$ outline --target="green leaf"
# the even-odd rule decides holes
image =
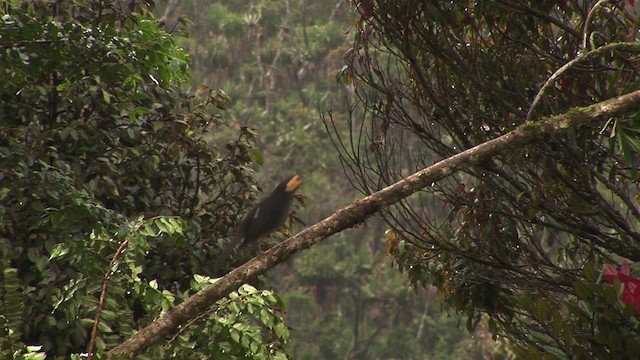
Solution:
[[[619,301],[619,297],[618,293],[615,289],[614,286],[606,285],[608,286],[604,286],[603,292],[605,301],[607,304],[612,306],[617,304]]]
[[[194,274],[194,280],[198,283],[209,283],[211,278],[197,274]]]
[[[624,304],[623,311],[623,316],[628,319],[636,316],[637,314],[637,312],[634,304]]]
[[[107,91],[103,89],[102,92],[103,100],[108,104],[112,103],[111,102],[111,96]]]
[[[55,258],[63,256],[69,253],[69,250],[64,243],[59,243],[54,246],[54,247],[51,252],[49,257],[49,261]]]
[[[152,224],[146,223],[139,230],[140,235],[147,237],[155,237],[160,234],[159,233],[156,228],[154,228]]]
[[[24,297],[18,274],[18,270],[7,266],[6,262],[0,260],[0,270],[2,271],[2,275],[0,278],[0,293],[2,297],[2,312],[0,316],[4,318],[6,322],[2,325],[10,328],[18,337],[21,333],[20,331],[23,321]]]
[[[596,281],[596,272],[594,266],[590,262],[586,262],[588,263],[585,263],[583,271],[585,275],[585,278],[587,281],[594,282]]]
[[[249,152],[252,161],[262,166],[264,165],[264,157],[262,153],[259,149],[255,148]]]
[[[159,218],[154,221],[155,226],[162,232],[167,234],[171,234],[172,233],[171,228],[167,221],[163,218]]]
[[[585,321],[590,321],[590,316],[586,311],[576,304],[572,302],[566,302],[565,305],[569,311],[571,313],[577,316],[582,320]]]
[[[241,342],[240,341],[240,332],[234,329],[230,329],[229,331],[231,339],[237,343]]]
[[[273,328],[274,326],[274,319],[273,315],[266,309],[264,308],[260,310],[260,321],[269,328]]]
[[[565,322],[564,325],[563,337],[564,341],[564,347],[566,351],[569,351],[573,345],[574,341],[573,334],[574,327],[569,322]]]
[[[573,282],[573,285],[575,293],[578,299],[587,301],[591,299],[593,295],[593,292],[589,285],[586,282],[578,280]]]
[[[536,305],[535,309],[534,314],[537,320],[541,322],[546,322],[548,319],[548,313],[550,305],[549,303],[550,302],[543,299],[540,299],[536,300]]]
[[[276,336],[281,339],[285,341],[288,340],[290,335],[289,330],[285,324],[281,322],[278,322],[275,326],[274,328]]]
[[[44,352],[36,352],[37,350],[34,350],[28,349],[29,353],[23,355],[25,360],[44,360],[47,358],[47,354]],[[42,347],[38,346],[38,351]],[[31,348],[35,348],[32,346],[28,347]]]
[[[561,334],[564,327],[565,322],[562,315],[559,311],[555,310],[553,313],[552,318],[552,336],[555,338],[559,338]]]
[[[624,341],[625,345],[625,354],[627,358],[632,359],[636,359],[640,358],[640,341],[637,337],[631,336],[627,336]]]
[[[254,293],[258,290],[256,288],[251,285],[247,284],[244,284],[240,287],[239,292],[239,293],[244,295],[252,293]]]

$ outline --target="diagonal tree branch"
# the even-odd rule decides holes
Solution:
[[[148,347],[172,332],[180,325],[186,323],[249,280],[265,272],[300,250],[307,249],[331,235],[364,222],[366,218],[386,207],[466,167],[475,165],[495,155],[516,150],[522,146],[543,139],[547,136],[564,132],[570,129],[640,110],[640,90],[583,108],[575,108],[563,114],[535,122],[531,121],[508,133],[443,160],[375,193],[360,199],[341,209],[325,219],[309,227],[244,264],[183,302],[118,346],[109,352],[109,358],[114,355],[136,356]]]

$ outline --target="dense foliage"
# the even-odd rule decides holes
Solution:
[[[434,284],[447,304],[467,316],[469,330],[485,319],[496,336],[504,336],[517,344],[516,351],[522,358],[638,358],[640,354],[640,329],[635,306],[640,305],[632,266],[603,278],[604,263],[640,262],[640,241],[637,158],[640,141],[637,115],[627,118],[614,118],[598,127],[577,129],[564,136],[546,136],[532,145],[503,154],[437,184],[385,213],[394,230],[386,242],[399,268],[416,284]],[[529,122],[639,89],[638,56],[638,10],[632,1],[378,1],[354,2],[358,10],[355,45],[339,78],[354,87],[360,106],[352,114],[349,126],[360,131],[348,138],[336,133],[352,180],[365,193],[373,192],[423,167],[494,138]],[[338,130],[342,123],[333,119]]]
[[[210,267],[218,251],[217,241],[232,233],[241,210],[253,201],[252,163],[255,133],[246,127],[232,128],[216,109],[225,109],[230,98],[222,91],[204,87],[194,96],[180,90],[189,79],[187,54],[175,45],[173,38],[158,27],[142,1],[123,8],[119,2],[103,1],[70,2],[2,1],[0,32],[0,100],[0,351],[2,359],[19,358],[30,351],[35,358],[63,356],[87,351],[96,313],[101,317],[94,341],[99,351],[114,346],[209,281]],[[281,345],[289,336],[278,311],[282,307],[271,292],[246,287],[165,344],[160,344],[149,351],[149,357],[174,356],[181,358],[226,353],[229,357],[285,358]],[[227,138],[218,135],[224,130]]]

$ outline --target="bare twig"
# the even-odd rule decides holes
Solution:
[[[532,119],[536,107],[549,87],[564,73],[576,64],[583,61],[605,54],[608,52],[616,50],[625,51],[640,51],[640,44],[634,43],[628,43],[614,43],[606,45],[583,54],[565,64],[560,68],[550,77],[547,80],[536,95],[531,105],[527,114],[527,120]]]
[[[583,38],[582,44],[582,48],[586,51],[589,49],[588,45],[590,36],[589,29],[589,25],[590,25],[594,15],[596,13],[600,6],[607,2],[610,2],[610,0],[599,0],[590,10],[584,23],[582,34]]]
[[[114,265],[118,259],[120,255],[128,245],[129,240],[125,239],[121,244],[113,256],[106,270],[104,278],[98,306],[96,310],[96,314],[93,325],[91,336],[87,350],[88,354],[87,360],[91,360],[92,358],[93,352],[97,335],[100,316],[106,302],[106,298],[108,283],[113,272],[112,270]]]

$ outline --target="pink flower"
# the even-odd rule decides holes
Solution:
[[[621,299],[624,304],[634,304],[636,311],[640,311],[640,277],[632,277],[630,274],[630,265],[627,260],[623,260],[619,271],[617,271],[614,265],[609,264],[605,265],[604,274],[604,278],[608,283],[613,283],[616,277],[618,278],[623,287],[623,293]]]

